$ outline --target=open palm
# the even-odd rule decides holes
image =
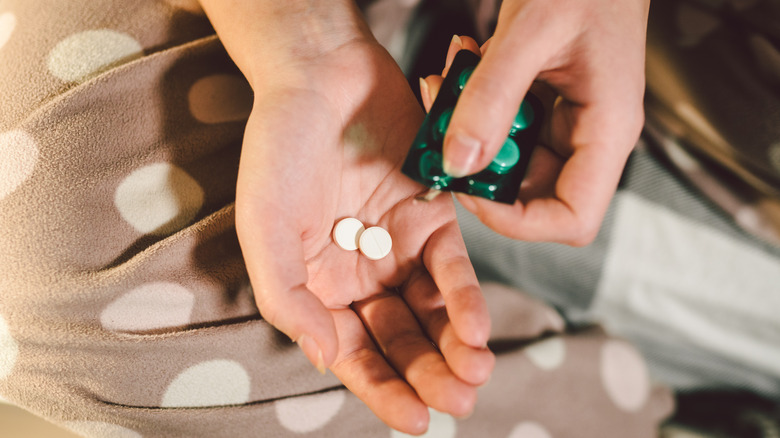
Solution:
[[[237,229],[259,308],[265,319],[298,342],[311,361],[321,367],[327,366],[388,425],[409,433],[422,433],[428,425],[427,406],[459,416],[469,414],[476,400],[476,386],[487,381],[495,359],[485,347],[490,329],[487,311],[457,226],[452,198],[443,195],[428,203],[414,200],[423,188],[400,173],[401,163],[422,119],[422,112],[397,65],[375,41],[356,40],[328,53],[314,56],[292,74],[270,78],[256,89],[255,104],[246,129],[237,190]],[[375,262],[355,251],[346,251],[334,245],[330,234],[335,223],[345,217],[356,217],[367,226],[381,225],[393,236],[393,248],[389,256]]]

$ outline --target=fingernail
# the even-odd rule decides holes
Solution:
[[[426,80],[424,78],[420,77],[419,79],[419,83],[421,95],[424,99],[430,99],[430,96],[429,87]]]
[[[320,373],[324,375],[326,371],[323,356],[321,350],[314,340],[306,335],[301,335],[296,341],[296,342],[310,361],[317,369]]]
[[[459,50],[463,48],[463,46],[461,38],[456,34],[452,36],[451,45],[455,45]]]
[[[446,154],[443,161],[443,168],[444,172],[456,178],[463,177],[471,173],[471,169],[479,156],[481,148],[480,141],[470,137],[461,133],[455,133],[447,138],[446,150]]]

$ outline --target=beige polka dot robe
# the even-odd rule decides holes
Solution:
[[[234,190],[244,123],[251,107],[253,93],[220,44],[207,19],[189,1],[54,1],[0,0],[0,395],[11,402],[86,437],[246,437],[250,436],[397,437],[331,375],[320,376],[295,345],[259,317],[234,230]],[[641,358],[631,346],[595,330],[566,335],[561,318],[547,306],[501,288],[486,292],[494,306],[498,363],[491,383],[482,389],[476,413],[464,421],[433,412],[429,437],[652,437],[671,406],[668,394],[650,384]]]

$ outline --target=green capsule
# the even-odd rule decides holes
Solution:
[[[439,141],[443,139],[445,135],[453,113],[453,108],[448,108],[442,112],[442,113],[436,121],[432,133],[434,140]]]
[[[511,129],[510,134],[513,134],[517,132],[525,129],[533,123],[535,115],[532,105],[525,99],[521,104],[520,108],[513,121]]]
[[[474,71],[474,67],[470,66],[464,68],[459,75],[457,81],[455,81],[455,93],[458,94],[463,90],[467,82]]]
[[[463,178],[455,178],[444,173],[442,160],[443,150],[443,141],[450,124],[456,104],[480,59],[478,55],[467,50],[461,50],[453,59],[448,75],[442,82],[439,93],[423,123],[402,166],[402,172],[416,181],[432,189],[465,193],[508,204],[515,202],[532,150],[536,144],[541,124],[544,119],[544,108],[534,94],[530,92],[519,106],[517,112],[511,123],[511,129],[508,137],[492,161],[484,170]]]
[[[496,173],[501,174],[507,173],[517,164],[520,159],[520,150],[515,141],[508,137],[505,141],[503,146],[488,167],[488,169]]]
[[[476,180],[469,178],[468,182],[469,188],[468,193],[489,199],[495,199],[495,193],[498,189],[498,185],[491,183]]]
[[[430,182],[430,187],[439,190],[446,188],[454,178],[444,172],[442,167],[443,159],[442,155],[440,152],[432,150],[428,150],[421,155],[419,163],[420,176]]]

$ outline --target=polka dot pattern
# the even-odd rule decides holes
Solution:
[[[0,134],[0,176],[0,201],[18,188],[31,175],[38,160],[39,152],[37,143],[32,137],[23,131],[19,130],[14,130]]]
[[[123,33],[107,29],[100,29],[81,32],[68,37],[56,45],[48,55],[48,68],[50,73],[56,77],[65,81],[76,82],[84,81],[90,77],[114,67],[140,57],[144,53],[141,45],[132,37]]]
[[[180,230],[192,220],[202,206],[204,199],[204,192],[197,182],[181,168],[168,163],[156,163],[135,170],[122,181],[115,192],[115,204],[123,219],[141,233],[164,235]]]
[[[320,429],[333,419],[339,411],[344,403],[346,397],[344,392],[340,390],[305,396],[293,397],[275,402],[275,410],[277,418],[283,427],[293,432],[300,433],[308,433]]]
[[[183,326],[189,323],[195,299],[193,294],[182,286],[175,283],[165,282],[157,282],[143,285],[121,296],[106,307],[101,313],[100,320],[103,327],[108,330],[115,331],[140,332],[169,327]]]
[[[622,410],[633,413],[643,407],[650,393],[650,384],[646,367],[643,359],[633,347],[623,341],[609,340],[601,348],[601,366],[600,370],[602,382],[607,393],[616,406]]]
[[[552,435],[543,427],[537,423],[533,422],[523,422],[514,427],[507,438],[552,438]]]
[[[4,318],[0,315],[0,380],[5,378],[10,374],[14,367],[18,358],[19,350],[18,344],[11,335],[9,327]]]
[[[429,426],[427,432],[419,436],[419,438],[455,438],[457,431],[457,425],[454,418],[450,415],[439,412],[429,408],[430,418]],[[391,438],[410,438],[414,436],[394,430],[391,433]]]
[[[525,355],[538,367],[544,370],[552,370],[561,366],[565,360],[566,352],[566,348],[564,340],[560,337],[552,337],[529,346],[524,349]]]
[[[246,120],[249,116],[252,107],[253,99],[252,90],[245,79],[237,75],[219,74],[205,77],[195,82],[190,89],[188,95],[189,108],[193,117],[201,122],[209,124]]]
[[[179,374],[167,388],[161,403],[161,407],[208,407],[234,405],[249,402],[250,388],[250,376],[243,366],[235,361],[218,359],[204,362],[191,366]]]
[[[120,426],[104,422],[86,421],[71,421],[64,424],[65,427],[87,438],[142,438],[142,435],[130,429]]]
[[[0,14],[0,48],[1,50],[10,39],[15,29],[16,25],[16,17],[13,13],[9,12],[4,13]]]
[[[56,292],[35,286],[27,279],[9,276],[13,292],[3,303],[9,324],[0,317],[0,381],[17,402],[62,419],[100,420],[67,422],[65,426],[86,437],[142,438],[142,434],[168,433],[177,436],[199,436],[213,432],[234,436],[251,436],[264,433],[299,436],[342,435],[343,429],[379,431],[383,436],[408,437],[387,429],[345,390],[319,391],[339,383],[334,376],[309,378],[310,366],[258,315],[252,297],[236,290],[248,282],[235,236],[232,192],[217,170],[236,169],[242,123],[251,111],[253,94],[213,35],[206,17],[195,17],[187,12],[201,13],[197,0],[165,0],[112,7],[111,2],[78,7],[73,3],[37,10],[23,2],[14,2],[14,14],[0,12],[0,57],[15,56],[21,50],[38,54],[27,76],[32,87],[46,91],[47,112],[35,112],[38,131],[0,133],[0,157],[16,160],[11,167],[0,161],[0,211],[34,213],[35,207],[22,203],[32,193],[47,201],[44,218],[21,231],[41,230],[41,240],[8,239],[51,256],[35,267],[44,279],[62,264],[72,265],[79,253],[99,253],[76,266],[84,281],[58,282]],[[578,341],[569,338],[544,340],[524,353],[516,349],[500,359],[498,385],[485,385],[484,399],[496,401],[495,409],[477,410],[471,420],[461,422],[432,410],[426,438],[477,436],[487,417],[492,423],[481,435],[520,438],[552,438],[543,425],[565,437],[560,426],[532,409],[584,413],[598,419],[596,407],[576,410],[556,403],[572,391],[565,373],[587,361],[588,370],[595,370],[602,341],[591,342],[582,362]],[[68,404],[56,412],[50,410],[36,369],[27,369],[28,344],[40,342],[87,343],[76,361],[62,360],[63,369],[49,379],[54,386],[67,389],[87,364],[93,364],[93,380],[103,404],[77,393],[62,394]],[[88,303],[80,316],[69,311],[69,305],[45,309],[53,326],[68,324],[85,315],[105,330],[95,330],[78,323],[52,340],[22,331],[25,322],[11,315],[36,314],[52,292]],[[78,130],[49,121],[99,101],[104,102],[107,95],[114,104],[102,111],[80,111],[73,127],[100,126],[99,137],[100,152],[72,145]],[[546,404],[540,395],[500,383],[517,371],[518,364],[536,381],[564,382]],[[381,144],[356,122],[343,135],[357,158]],[[564,321],[554,312],[540,314],[541,304],[528,314],[541,331],[564,328]],[[142,235],[176,233],[208,212],[215,211],[208,221],[162,241]],[[150,426],[160,416],[177,416],[162,432]],[[603,399],[602,383],[594,371],[586,383]],[[30,48],[18,43],[45,32],[54,28],[58,39],[32,38]],[[57,360],[57,348],[40,351],[42,362]],[[160,156],[182,157],[193,162],[169,164]],[[144,333],[165,329],[166,335],[126,336],[120,333]],[[202,139],[195,154],[186,154],[193,138]],[[140,110],[144,117],[122,117],[129,109]],[[145,48],[154,48],[155,54],[139,61]],[[493,398],[497,388],[514,396]],[[25,107],[11,101],[21,118]],[[527,400],[531,408],[520,408],[516,400]],[[420,0],[400,0],[410,8]],[[188,330],[194,320],[204,329]],[[19,213],[19,225],[30,217]],[[617,411],[605,400],[611,414]]]

